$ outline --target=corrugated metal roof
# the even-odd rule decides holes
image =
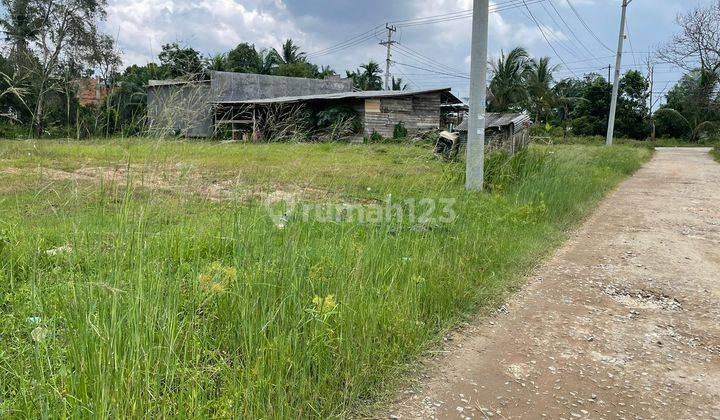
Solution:
[[[527,114],[515,113],[486,113],[486,128],[500,128],[512,124],[519,129],[525,123],[530,123],[531,119]],[[468,120],[466,119],[455,129],[458,131],[468,131]]]
[[[234,104],[255,104],[257,105],[268,104],[292,103],[316,100],[330,100],[353,99],[369,99],[410,96],[423,94],[440,92],[449,95],[449,100],[453,103],[463,103],[450,92],[451,88],[444,88],[442,89],[416,90],[392,91],[370,91],[350,92],[297,96],[293,96],[273,98],[236,101],[224,101],[212,102],[220,105],[225,104],[229,105]]]

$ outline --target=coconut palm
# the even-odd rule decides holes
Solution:
[[[379,64],[373,60],[371,60],[366,64],[359,66],[363,71],[363,78],[365,81],[365,90],[382,90],[382,80],[381,75],[383,72]]]
[[[208,70],[215,71],[228,71],[229,69],[228,62],[226,54],[221,53],[219,54],[213,55],[207,58],[205,64]]]
[[[567,122],[571,113],[571,109],[575,107],[578,103],[587,100],[580,96],[581,94],[578,80],[568,78],[560,81],[551,88],[548,97],[548,101],[550,108],[556,110],[557,115],[562,125],[564,138],[567,134]]]
[[[306,53],[301,51],[299,46],[295,44],[292,39],[287,39],[283,45],[280,51],[273,48],[274,58],[278,60],[278,64],[294,64],[299,63],[306,62]]]
[[[538,60],[531,60],[525,73],[527,89],[530,96],[530,106],[535,116],[535,121],[539,123],[541,116],[547,118],[547,114],[552,107],[553,97],[552,86],[554,82],[554,78],[553,74],[559,67],[550,65],[550,57],[543,57]]]
[[[31,55],[28,44],[36,38],[40,31],[42,20],[35,6],[28,0],[2,0],[0,4],[8,13],[4,18],[0,18],[0,27],[4,33],[6,42],[10,45],[10,56],[14,62],[25,63]]]
[[[381,75],[383,72],[379,64],[373,60],[370,60],[369,62],[360,66],[360,68],[355,71],[346,71],[347,77],[353,80],[354,87],[359,90],[367,91],[378,90],[382,90],[382,79]]]
[[[404,82],[402,78],[395,78],[393,75],[391,82],[391,90],[396,91],[407,90],[408,88],[408,84]]]
[[[524,48],[518,47],[510,51],[507,55],[502,51],[500,57],[494,62],[489,63],[493,74],[489,87],[490,93],[490,98],[489,110],[496,112],[501,112],[520,108],[528,101],[528,93],[525,82],[531,61],[527,52]]]
[[[679,121],[688,129],[687,133],[691,142],[695,142],[699,141],[702,134],[705,133],[717,133],[720,128],[720,122],[707,119],[700,116],[687,117],[677,110],[670,108],[662,108],[655,112],[655,115],[666,115],[674,120]]]

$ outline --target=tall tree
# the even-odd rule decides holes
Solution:
[[[28,15],[25,19],[29,22],[38,22],[32,35],[27,40],[30,49],[36,51],[38,64],[32,75],[34,80],[33,88],[35,99],[34,123],[36,133],[42,134],[48,94],[58,89],[63,82],[61,67],[62,63],[74,63],[75,66],[93,62],[93,53],[101,41],[98,25],[106,16],[106,0],[29,0],[25,10]],[[6,17],[1,24],[4,30],[12,29],[7,23],[13,20]]]
[[[404,82],[402,78],[396,78],[393,76],[391,80],[391,89],[394,91],[408,90],[408,84]]]
[[[241,43],[227,53],[227,66],[229,71],[245,73],[264,73],[264,57],[258,52],[253,44],[245,43]]]
[[[702,134],[717,133],[720,120],[720,99],[716,93],[711,93],[708,97],[708,92],[703,86],[704,82],[701,69],[698,69],[687,74],[668,92],[666,104],[661,107],[655,114],[658,122],[658,131],[662,136],[685,137],[693,141],[698,140]]]
[[[528,93],[525,84],[525,79],[527,75],[531,61],[527,52],[524,48],[518,47],[510,51],[507,55],[501,51],[501,56],[495,61],[490,63],[493,75],[490,84],[489,88],[491,95],[489,106],[490,111],[501,112],[522,109],[527,102],[528,98]]]
[[[382,90],[382,78],[381,76],[383,72],[379,64],[373,60],[370,60],[369,62],[360,66],[360,68],[355,71],[347,71],[346,73],[347,77],[353,80],[354,87],[359,90],[367,91]]]
[[[585,99],[581,97],[582,93],[582,82],[575,79],[568,78],[560,81],[551,88],[551,98],[552,106],[555,111],[555,120],[563,129],[563,137],[567,136],[567,122],[576,106]]]
[[[306,62],[306,53],[301,51],[299,46],[295,44],[292,39],[287,39],[282,46],[280,51],[274,49],[274,54],[279,61],[280,64],[285,64],[289,65],[298,63],[302,62]]]
[[[163,67],[165,67],[170,77],[185,77],[195,79],[200,78],[204,70],[203,61],[199,52],[191,47],[181,47],[178,43],[164,44],[162,50],[158,57]]]
[[[620,81],[618,108],[616,127],[619,133],[628,137],[640,139],[646,139],[649,133],[649,124],[648,120],[649,110],[648,106],[649,88],[649,82],[638,70],[631,70],[626,72]]]
[[[572,125],[573,133],[579,135],[599,135],[606,131],[609,112],[612,89],[612,85],[605,80],[602,76],[593,73],[586,76],[582,82],[581,95],[583,99],[575,108],[572,114],[573,118]]]
[[[205,66],[208,70],[215,71],[231,71],[230,66],[228,59],[227,54],[219,53],[221,54],[210,55],[205,61]]]
[[[0,4],[5,14],[0,20],[0,25],[5,35],[5,40],[10,46],[9,60],[21,68],[29,68],[28,62],[32,61],[30,48],[33,41],[35,41],[40,31],[39,27],[42,23],[35,4],[30,0],[2,0]]]
[[[699,105],[706,108],[715,105],[710,100],[712,93],[717,87],[720,82],[720,0],[716,0],[706,7],[699,7],[684,15],[679,15],[676,20],[680,28],[680,32],[673,36],[672,40],[660,50],[660,57],[666,61],[670,62],[687,71],[699,71],[700,79],[697,89]]]
[[[546,120],[553,104],[553,93],[552,88],[554,81],[554,77],[553,73],[558,69],[558,66],[551,66],[549,57],[543,57],[538,60],[531,60],[525,75],[528,92],[530,96],[530,107],[535,117],[535,122],[540,122],[542,116]]]

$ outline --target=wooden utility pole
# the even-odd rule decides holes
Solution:
[[[619,89],[619,82],[621,74],[622,57],[625,34],[625,27],[627,11],[627,7],[633,0],[623,0],[619,37],[615,68],[615,73],[609,118],[606,143],[610,147],[613,143],[614,129]]]
[[[468,117],[468,134],[466,150],[466,189],[472,191],[482,191],[484,184],[485,121],[487,86],[486,87],[487,68],[488,32],[489,0],[473,0],[473,12],[471,58],[470,107]]]
[[[392,34],[397,31],[396,26],[391,26],[386,23],[386,28],[388,31],[388,36],[387,41],[381,42],[379,43],[387,47],[386,69],[385,74],[385,90],[391,90],[390,82],[390,78],[391,54],[391,46],[397,42],[392,40]]]

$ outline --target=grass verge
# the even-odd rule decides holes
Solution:
[[[639,147],[643,147],[653,149],[656,147],[700,147],[717,146],[720,141],[716,139],[705,139],[696,143],[692,143],[684,139],[670,138],[659,138],[654,141],[649,139],[645,140],[638,140],[623,138],[616,138],[613,143],[617,145]],[[571,136],[566,138],[558,137],[553,137],[549,140],[554,144],[596,145],[599,146],[605,144],[606,138],[598,136]]]
[[[416,357],[461,317],[497,301],[529,267],[564,239],[566,230],[589,212],[600,198],[647,160],[652,152],[641,148],[574,146],[534,147],[512,159],[492,155],[487,159],[489,194],[466,193],[463,188],[463,166],[433,161],[425,148],[396,145],[220,145],[207,143],[134,141],[89,143],[11,142],[0,144],[1,213],[0,230],[0,417],[213,417],[288,418],[345,416],[362,401],[373,400],[393,373]],[[207,183],[240,178],[238,189],[272,190],[311,187],[324,192],[306,198],[318,205],[334,200],[361,204],[367,213],[362,222],[341,215],[330,220],[286,212],[281,223],[268,217],[268,208],[255,198],[210,200],[187,189],[153,188],[142,182],[93,180],[86,177],[48,178],[46,168],[69,173],[82,165],[132,168],[168,168],[169,183],[183,184],[193,170]],[[420,199],[453,204],[448,208],[457,216],[451,221],[407,216]],[[368,213],[390,195],[402,211],[370,221]],[[432,216],[440,216],[447,209],[438,207]]]

